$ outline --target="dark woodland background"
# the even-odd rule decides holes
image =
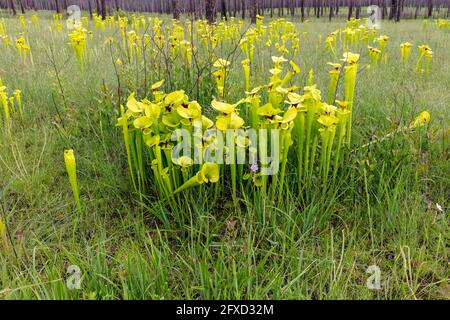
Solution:
[[[24,13],[29,10],[53,10],[57,12],[63,12],[69,5],[77,5],[83,10],[89,11],[91,15],[96,13],[103,16],[111,15],[118,11],[153,12],[163,14],[171,14],[177,20],[182,13],[194,18],[204,18],[212,22],[218,17],[226,18],[235,16],[243,18],[249,17],[254,23],[257,14],[273,17],[291,16],[298,17],[302,20],[312,17],[331,19],[338,16],[347,18],[365,16],[360,8],[371,5],[380,6],[382,19],[389,19],[397,21],[404,18],[448,18],[450,11],[450,0],[0,0],[0,8],[7,10],[12,14]]]

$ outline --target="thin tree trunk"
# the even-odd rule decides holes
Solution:
[[[172,9],[173,19],[179,20],[180,16],[180,13],[178,0],[172,0],[171,5],[172,5]]]
[[[106,0],[101,0],[101,12],[102,20],[105,20],[106,18]]]
[[[205,0],[205,14],[209,24],[213,24],[215,21],[215,0]]]
[[[399,1],[399,2],[397,6],[396,16],[395,21],[398,22],[400,21],[400,19],[402,8],[402,2],[404,1],[400,0]]]
[[[191,14],[193,14],[194,19],[197,19],[197,10],[195,2],[195,0],[191,0],[190,4],[191,8]]]
[[[246,4],[245,0],[241,0],[242,19],[245,19],[246,8]]]
[[[432,17],[433,9],[433,0],[428,0],[428,16],[429,18]]]
[[[304,4],[305,0],[300,0],[301,12],[301,20],[303,23],[305,16],[305,11]]]
[[[88,7],[90,18],[91,21],[93,18],[93,14],[92,9],[91,0],[88,0]]]
[[[251,23],[256,23],[257,7],[256,0],[250,0],[250,15]]]
[[[14,1],[13,0],[9,0],[9,2],[10,8],[14,16],[17,14],[16,9],[14,3]]]
[[[356,9],[355,18],[358,19],[360,18],[361,5],[361,1],[360,3],[361,0],[356,0]]]
[[[21,11],[22,14],[25,14],[25,10],[22,2],[24,0],[19,0],[19,4]]]
[[[393,18],[396,17],[398,6],[398,0],[391,0],[391,8],[389,16],[389,20],[395,19]]]
[[[224,17],[226,21],[227,19],[227,9],[226,2],[225,0],[221,0],[221,16],[223,19]]]
[[[348,20],[350,20],[353,14],[353,1],[355,0],[349,0],[349,5],[348,16]]]
[[[328,0],[329,2],[329,21],[331,21],[333,16],[333,0]]]
[[[420,6],[419,3],[419,1],[417,1],[416,4],[414,16],[414,19],[417,19],[418,14]]]

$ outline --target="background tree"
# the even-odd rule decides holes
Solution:
[[[395,18],[397,14],[398,4],[398,0],[391,0],[391,8],[389,16],[389,20],[391,20]]]
[[[209,24],[213,24],[215,21],[215,0],[205,0],[205,11],[206,19],[208,20]]]
[[[356,1],[356,5],[355,18],[358,19],[360,18],[361,6],[361,0],[354,0]]]
[[[88,0],[88,9],[91,21],[93,19],[93,15],[91,1],[92,0]]]
[[[56,5],[55,9],[57,14],[59,14],[60,13],[59,0],[55,0],[55,7]]]
[[[180,16],[180,13],[179,4],[178,0],[172,0],[172,9],[173,19],[175,19],[179,20]]]
[[[281,17],[289,13],[294,21],[298,19],[303,21],[311,16],[320,17],[328,16],[329,20],[338,15],[341,6],[346,8],[340,15],[346,14],[347,18],[356,17],[362,18],[367,15],[361,10],[370,5],[376,5],[380,7],[382,19],[387,18],[398,21],[402,18],[422,18],[427,17],[448,18],[450,14],[450,0],[395,0],[394,6],[391,0],[256,0],[256,12],[261,15],[273,17],[277,15]],[[215,21],[217,11],[221,14],[222,18],[228,18],[229,16],[246,18],[247,11],[252,18],[253,0],[176,0],[178,6],[174,6],[173,0],[105,0],[107,13],[111,15],[113,10],[122,10],[130,12],[150,12],[174,15],[185,12],[194,19],[207,18],[211,23]],[[14,14],[16,7],[23,12],[27,9],[42,10],[55,10],[59,13],[68,5],[75,4],[85,11],[97,10],[98,15],[102,16],[103,0],[0,0],[0,9],[10,10]]]
[[[9,0],[9,6],[13,15],[16,15],[17,13],[15,7],[14,2],[13,0]]]
[[[328,0],[329,18],[329,20],[330,22],[333,16],[333,0]],[[302,20],[303,22],[303,17]]]
[[[256,0],[250,0],[250,15],[251,23],[256,23],[257,7]]]
[[[223,19],[224,17],[226,21],[227,19],[227,9],[226,0],[221,0],[221,16]]]
[[[348,18],[348,20],[350,20],[353,14],[353,10],[354,0],[349,0]]]
[[[404,0],[398,0],[397,9],[396,14],[395,21],[398,22],[400,21],[400,17],[402,12],[402,8],[403,6]]]
[[[21,11],[22,14],[25,14],[25,10],[24,6],[22,2],[24,0],[18,0],[18,1]]]
[[[101,12],[102,20],[105,20],[106,18],[106,0],[101,0]]]
[[[433,0],[428,0],[428,17],[431,18],[433,13]]]

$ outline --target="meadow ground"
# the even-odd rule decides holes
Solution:
[[[53,22],[50,14],[41,14],[39,24],[28,23],[26,33],[35,63],[23,62],[15,49],[0,43],[0,78],[9,90],[22,90],[23,116],[13,115],[11,130],[0,129],[0,208],[6,231],[0,242],[0,299],[383,299],[441,299],[450,297],[449,262],[450,235],[448,205],[450,169],[448,147],[450,103],[450,30],[437,29],[431,21],[427,26],[420,21],[383,22],[380,34],[388,34],[387,63],[368,67],[367,48],[360,47],[362,60],[356,90],[352,147],[346,170],[338,178],[336,192],[324,193],[316,189],[300,197],[294,187],[288,188],[283,207],[271,202],[263,206],[242,196],[238,207],[226,196],[213,204],[202,190],[186,195],[185,224],[165,223],[172,216],[164,203],[155,198],[145,202],[134,194],[129,177],[121,130],[116,127],[118,90],[114,62],[118,57],[124,62],[120,70],[122,99],[134,91],[142,93],[145,86],[164,78],[172,90],[183,89],[207,110],[215,85],[205,74],[198,84],[180,65],[148,64],[145,70],[127,62],[127,51],[108,44],[107,36],[121,39],[116,29],[97,30],[91,25],[93,32],[89,54],[81,73],[64,28],[61,32],[48,30]],[[329,32],[345,27],[346,21],[311,20],[306,24],[295,22],[302,35],[297,63],[302,71],[293,83],[302,88],[307,82],[309,69],[314,69],[314,82],[326,93],[329,80],[327,61],[336,61],[325,48],[324,41]],[[231,61],[229,100],[235,101],[243,95],[242,54],[228,46],[216,54]],[[432,115],[426,136],[401,133],[365,148],[357,148],[406,126],[424,109]],[[82,206],[81,213],[75,206],[63,159],[63,151],[68,148],[75,149]],[[420,75],[413,69],[417,58],[416,45],[428,44],[434,52],[428,76]],[[381,290],[371,290],[366,286],[368,266],[377,265],[381,272]],[[253,76],[255,83],[266,83],[271,52],[256,57],[262,67]],[[69,290],[67,268],[72,265],[79,266],[82,277],[80,290]],[[19,20],[2,14],[12,42],[22,30]],[[400,42],[414,43],[408,68],[403,67],[400,57]]]

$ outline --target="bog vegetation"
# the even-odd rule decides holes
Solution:
[[[255,16],[255,23],[233,17],[212,23],[206,20],[176,19],[161,15],[128,14],[83,16],[80,21],[47,12],[0,18],[0,96],[1,100],[0,187],[1,210],[0,227],[0,298],[80,298],[91,299],[134,298],[448,298],[448,257],[449,231],[447,209],[449,189],[448,140],[450,20],[441,19],[382,24],[381,29],[373,28],[367,18],[326,22]],[[366,288],[367,267],[377,264],[382,272],[382,286],[378,291]],[[72,264],[80,267],[83,276],[80,290],[68,290],[66,269]],[[177,144],[186,142],[198,152],[174,157]],[[180,128],[189,135],[179,137]]]

